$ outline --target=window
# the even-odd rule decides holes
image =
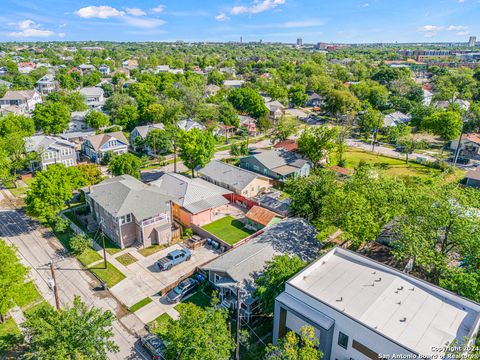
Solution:
[[[349,348],[348,347],[348,340],[349,340],[348,336],[341,332],[339,332],[338,342],[339,343],[337,344],[345,349]]]
[[[121,216],[120,221],[120,223],[121,225],[129,223],[132,221],[131,218],[131,214],[128,214],[124,216]]]
[[[370,349],[364,345],[360,343],[355,340],[353,340],[352,343],[352,348],[353,348],[369,358],[373,360],[377,360],[379,359],[379,355],[374,351]]]

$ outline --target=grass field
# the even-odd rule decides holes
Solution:
[[[91,248],[89,248],[82,253],[83,254],[76,255],[76,258],[86,267],[94,262],[102,259],[101,255]],[[70,239],[75,235],[72,230],[68,230],[63,233],[55,232],[55,234],[62,244],[70,251],[72,251],[70,244]]]
[[[127,266],[136,262],[137,261],[139,260],[129,253],[125,253],[115,258],[116,260],[122,264],[122,265]]]
[[[14,296],[14,300],[17,305],[22,308],[35,302],[39,301],[42,297],[38,291],[33,281],[28,281],[30,282],[23,283],[20,288],[18,292]]]
[[[254,232],[244,228],[243,224],[241,221],[230,216],[227,216],[222,218],[204,226],[202,228],[216,236],[224,241],[229,244],[232,245],[252,234]]]
[[[129,308],[129,311],[134,312],[139,310],[140,309],[153,301],[150,297],[147,297],[145,298],[133,305]]]
[[[345,152],[346,168],[356,168],[360,162],[363,161],[368,164],[383,168],[387,175],[404,177],[407,176],[412,176],[425,177],[437,175],[441,173],[440,170],[431,168],[411,161],[408,164],[403,160],[384,156],[354,148],[350,148]]]
[[[88,268],[91,271],[97,275],[100,279],[106,283],[109,288],[113,287],[115,285],[127,277],[124,274],[114,266],[111,263],[107,262],[107,267],[108,268],[104,269],[103,262]]]

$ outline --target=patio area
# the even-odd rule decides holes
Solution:
[[[219,207],[213,210],[212,211],[212,222],[214,222],[226,216],[230,216],[236,219],[240,219],[244,218],[245,214],[245,210],[235,205],[231,204],[227,204]]]

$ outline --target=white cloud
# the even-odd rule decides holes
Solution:
[[[116,9],[110,6],[88,6],[79,9],[76,13],[79,17],[86,18],[97,18],[106,19],[112,17],[119,17],[124,15],[124,12]]]
[[[452,31],[463,31],[467,29],[468,28],[467,26],[455,25],[451,25],[447,27],[447,30]]]
[[[426,31],[428,32],[441,30],[443,28],[438,26],[432,25],[426,25],[419,28],[419,31]]]
[[[369,3],[365,3],[361,6],[363,7],[366,8],[364,7],[368,7],[371,5]]]
[[[426,32],[425,36],[428,37],[432,37],[432,33],[433,34],[434,37],[438,31],[454,31],[465,32],[468,28],[467,26],[459,25],[440,26],[434,25],[425,25],[417,29],[422,32]]]
[[[220,13],[219,15],[215,16],[215,19],[218,21],[225,21],[229,19],[229,17],[224,13]]]
[[[44,38],[45,37],[49,37],[57,35],[57,36],[62,37],[66,34],[62,33],[58,34],[50,30],[41,29],[41,25],[35,23],[33,20],[27,19],[14,24],[19,31],[16,31],[8,33],[7,36],[20,38],[21,37],[29,37],[36,38],[40,37]]]
[[[250,6],[235,6],[230,10],[230,14],[234,15],[245,14],[254,14],[261,13],[274,8],[285,3],[285,0],[263,0],[261,1],[257,0]]]
[[[160,13],[164,11],[165,7],[165,5],[159,5],[155,7],[150,10],[155,13]]]
[[[437,32],[426,32],[424,35],[424,37],[429,38],[435,37],[437,34]]]
[[[470,32],[468,31],[459,31],[461,32],[457,32],[456,35],[459,36],[465,36],[470,35]]]
[[[165,22],[165,21],[160,19],[152,18],[142,18],[126,16],[123,19],[127,24],[135,27],[151,29],[158,27],[166,23]]]
[[[146,12],[138,8],[126,8],[125,10],[127,14],[134,16],[145,16],[146,14]]]

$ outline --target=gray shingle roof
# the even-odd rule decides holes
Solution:
[[[66,147],[70,148],[74,148],[75,146],[74,144],[66,140],[59,138],[51,136],[41,135],[38,135],[25,138],[25,148],[26,152],[41,152],[47,150],[57,151],[62,148]]]
[[[231,194],[231,192],[199,178],[195,178],[191,179],[183,175],[172,173],[166,173],[157,180],[151,182],[152,186],[158,188],[161,193],[168,197],[174,202],[194,214],[229,203],[227,199],[222,196],[225,194]]]
[[[123,216],[132,213],[137,221],[141,221],[168,211],[170,199],[161,193],[159,189],[153,186],[147,185],[129,175],[124,175],[108,179],[96,185],[84,190],[88,193],[90,197],[114,217]]]
[[[390,114],[386,115],[385,115],[384,119],[383,124],[386,127],[392,126],[396,126],[402,123],[407,124],[411,119],[412,118],[408,115],[403,114],[402,112],[397,111]]]
[[[255,173],[226,163],[221,161],[213,160],[202,169],[198,172],[207,177],[215,180],[221,183],[227,184],[235,189],[242,190],[255,179],[262,176]]]
[[[150,131],[154,129],[164,130],[165,129],[164,124],[160,123],[156,123],[158,124],[152,124],[140,126],[138,126],[133,130],[136,130],[142,139],[145,139]]]
[[[296,168],[300,168],[309,161],[302,159],[296,154],[292,152],[281,149],[273,149],[271,150],[261,150],[253,154],[256,159],[266,167],[272,170],[276,171],[275,169],[288,165]]]
[[[234,282],[240,283],[243,288],[251,295],[254,285],[254,279],[262,272],[267,261],[271,260],[276,255],[287,254],[299,256],[304,261],[310,262],[317,258],[322,245],[316,238],[317,232],[313,226],[305,220],[300,218],[288,218],[266,229],[265,232],[238,247],[231,250],[201,268],[207,270],[226,273]]]

